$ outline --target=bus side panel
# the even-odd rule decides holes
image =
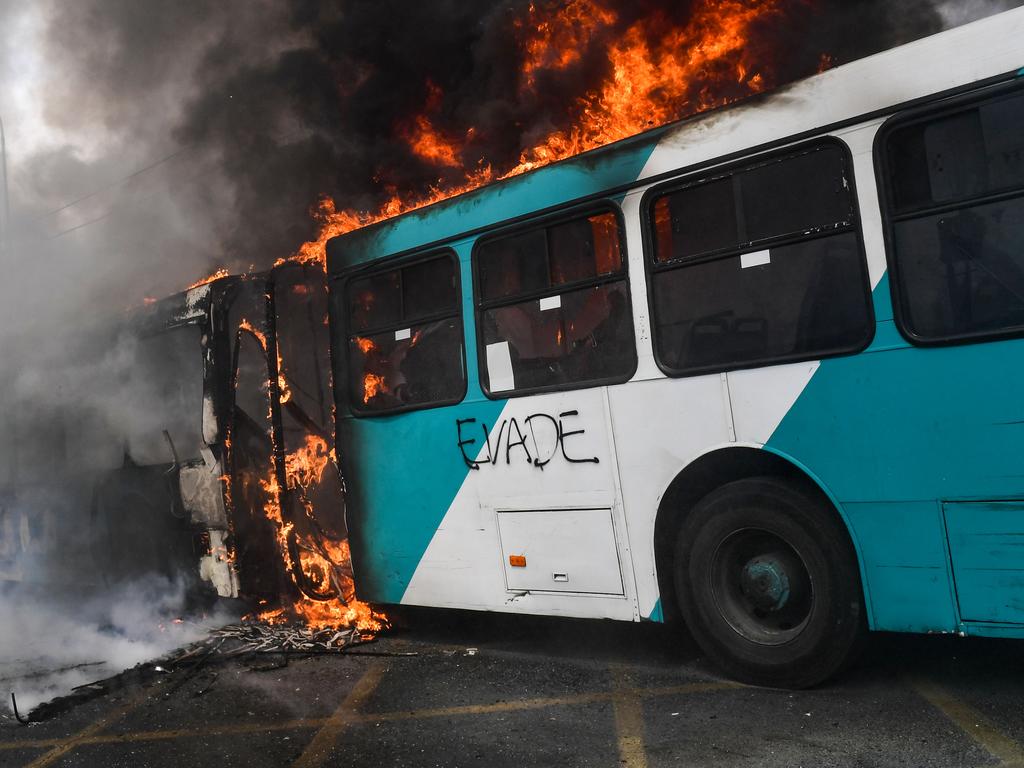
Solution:
[[[455,418],[475,418],[482,423],[494,423],[503,406],[503,402],[478,400],[462,404],[457,417],[450,409],[433,409],[377,418],[345,419],[339,423],[348,481],[352,556],[358,593],[361,599],[383,603],[400,603],[427,547],[471,470],[461,457],[457,445]]]
[[[481,468],[471,470],[428,545],[402,599],[402,603],[525,613],[629,620],[637,618],[629,551],[618,492],[603,389],[591,389],[510,399],[496,418],[473,421],[464,404],[451,410],[450,440],[444,451],[449,460],[464,463],[458,443]],[[561,521],[585,518],[592,521],[570,532]],[[524,558],[520,564],[509,568],[509,554]],[[523,539],[521,526],[533,527],[534,536]],[[462,421],[461,431],[454,428],[454,419]],[[547,529],[551,538],[537,539]],[[610,528],[596,524],[603,519]]]
[[[843,505],[864,560],[876,629],[899,631],[954,631],[958,622],[940,501],[954,499],[1024,498],[1024,472],[1019,455],[1024,438],[1024,415],[1019,382],[1024,380],[1024,340],[928,349],[911,347],[891,330],[892,320],[882,319],[873,346],[862,355],[825,361],[771,438],[768,446],[807,465]],[[887,279],[880,282],[874,294],[881,318],[890,317]]]

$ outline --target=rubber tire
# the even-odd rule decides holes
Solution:
[[[709,658],[735,680],[755,685],[785,688],[805,688],[822,683],[842,670],[855,656],[867,632],[859,568],[846,528],[830,505],[795,485],[770,476],[739,480],[720,487],[700,500],[682,522],[675,543],[674,578],[679,607],[692,635]],[[780,537],[798,552],[811,578],[813,595],[807,621],[798,634],[782,645],[763,645],[745,638],[726,621],[717,605],[710,586],[711,563],[719,545],[734,532],[751,528],[763,529]]]

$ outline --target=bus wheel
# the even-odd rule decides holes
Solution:
[[[799,689],[817,684],[839,672],[853,656],[866,632],[859,569],[847,533],[831,508],[795,487],[775,478],[742,479],[721,487],[699,501],[680,527],[675,548],[675,587],[684,619],[703,652],[731,676],[745,683]]]

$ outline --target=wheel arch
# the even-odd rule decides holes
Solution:
[[[678,528],[696,503],[709,493],[727,483],[751,477],[774,477],[798,484],[825,502],[842,523],[856,557],[869,629],[875,625],[861,547],[845,510],[824,482],[804,465],[788,455],[770,448],[747,445],[715,448],[695,458],[674,477],[661,496],[654,525],[654,555],[661,607],[666,620],[679,619],[679,614],[673,581],[674,545]]]

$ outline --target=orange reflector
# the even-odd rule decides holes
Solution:
[[[510,565],[514,567],[526,567],[527,563],[526,561],[526,557],[521,555],[509,555],[509,561]]]

